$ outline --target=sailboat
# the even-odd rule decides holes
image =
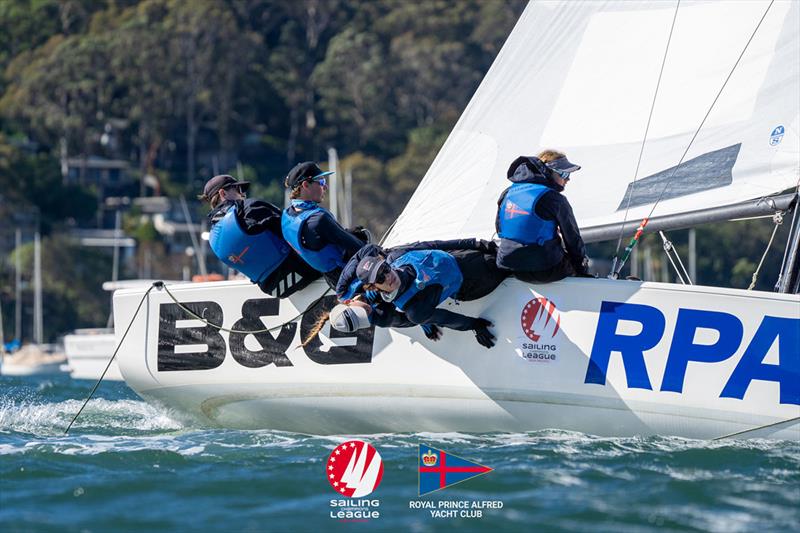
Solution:
[[[439,343],[426,339],[418,329],[368,329],[352,335],[324,329],[320,337],[301,347],[320,310],[336,303],[319,282],[283,300],[272,299],[247,282],[237,281],[115,292],[118,343],[131,325],[120,351],[120,369],[128,384],[141,396],[215,425],[243,428],[269,428],[315,434],[427,431],[514,432],[554,428],[611,436],[662,434],[705,439],[729,436],[800,439],[800,297],[797,293],[797,220],[795,216],[779,292],[609,279],[570,278],[553,284],[528,284],[511,278],[479,301],[443,304],[461,313],[491,319],[499,342],[489,351],[477,346],[470,332],[447,331]],[[493,238],[496,197],[508,185],[504,173],[511,160],[544,148],[559,148],[584,167],[566,192],[587,242],[614,239],[622,231],[629,237],[645,216],[651,229],[677,228],[760,213],[785,212],[796,203],[800,161],[800,3],[736,1],[730,2],[535,2],[528,5],[468,106],[385,241],[386,247],[421,240],[469,237]]]
[[[40,235],[37,230],[34,237],[34,320],[33,329],[34,343],[26,344],[12,354],[4,355],[2,363],[2,374],[8,376],[34,376],[60,374],[68,372],[66,356],[58,345],[43,343],[42,269],[41,264],[41,244]],[[17,241],[19,247],[20,238],[18,236]],[[18,296],[17,305],[21,304]]]

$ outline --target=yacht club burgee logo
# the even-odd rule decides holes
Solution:
[[[419,452],[418,456],[419,462],[419,492],[420,496],[449,487],[453,485],[492,471],[493,469],[448,453],[443,450],[419,444]]]
[[[491,472],[492,468],[480,464],[454,455],[441,449],[419,443],[417,458],[419,476],[418,487],[420,496],[427,495]],[[503,502],[499,500],[443,500],[424,499],[409,501],[409,508],[424,510],[433,518],[438,519],[482,519],[486,511],[490,509],[503,509]]]

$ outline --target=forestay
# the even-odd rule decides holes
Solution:
[[[676,2],[611,2],[532,2],[526,9],[476,93],[386,240],[387,246],[418,240],[493,235],[497,196],[507,186],[506,169],[518,155],[534,155],[542,148],[558,148],[583,167],[566,190],[580,226],[585,229],[623,221],[631,190],[629,221],[647,216],[664,190],[653,216],[692,212],[757,198],[796,186],[800,175],[800,71],[800,3],[791,1],[746,1],[680,2],[676,16]],[[679,168],[675,168],[709,108],[711,112]],[[637,178],[635,173],[653,99],[655,104]],[[655,91],[666,48],[667,54],[657,96]],[[732,70],[733,74],[712,109],[712,103]],[[674,16],[675,25],[668,49],[667,43]],[[745,46],[746,50],[735,71],[734,65]],[[766,12],[750,44],[746,44]]]

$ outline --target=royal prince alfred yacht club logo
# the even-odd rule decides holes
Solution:
[[[457,456],[438,448],[420,443],[418,447],[417,464],[419,474],[418,493],[420,497],[445,489],[483,475],[493,471],[493,469],[473,461]],[[409,501],[409,509],[424,509],[434,519],[481,519],[489,509],[503,509],[503,502],[499,500],[442,500],[423,499]]]
[[[520,316],[520,324],[523,335],[518,336],[518,347],[515,352],[524,359],[530,362],[555,362],[557,358],[557,334],[560,330],[561,322],[560,314],[554,302],[543,296],[538,296],[525,303]]]
[[[346,521],[363,521],[380,517],[380,499],[349,499],[367,497],[378,487],[382,479],[384,470],[382,459],[377,449],[364,441],[353,440],[342,443],[331,452],[326,463],[326,475],[331,487],[343,498],[330,500],[330,518]]]

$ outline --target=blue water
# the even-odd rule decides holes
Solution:
[[[404,530],[414,532],[460,530],[630,532],[656,529],[679,531],[796,531],[800,526],[800,443],[754,440],[709,442],[667,437],[639,438],[600,438],[574,432],[552,431],[516,434],[390,434],[360,437],[378,448],[384,462],[383,482],[368,498],[380,500],[380,517],[367,523],[346,523],[330,518],[330,501],[338,497],[325,479],[325,464],[331,450],[352,436],[318,437],[274,431],[241,431],[196,427],[181,421],[176,414],[143,402],[122,383],[104,383],[67,437],[62,432],[93,384],[64,378],[41,379],[0,377],[0,531],[304,531],[324,528],[347,531]],[[416,452],[420,442],[494,468],[493,472],[426,496],[417,496]],[[503,508],[484,510],[481,518],[433,518],[429,510],[409,508],[410,502],[421,501],[500,500]]]

